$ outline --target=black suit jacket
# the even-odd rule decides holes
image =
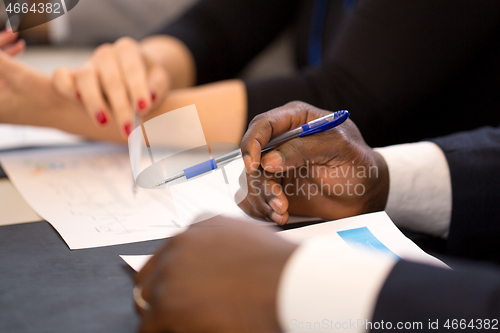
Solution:
[[[308,66],[308,55],[315,0],[201,0],[181,18],[161,31],[181,39],[192,52],[196,63],[198,84],[232,78],[271,41],[288,27],[292,29],[293,49],[298,72],[292,75],[246,81],[249,121],[256,115],[294,100],[300,100],[327,110],[348,109],[368,144],[372,146],[383,146],[404,142],[410,142],[476,128],[485,125],[499,126],[500,122],[500,98],[500,0],[358,0],[354,9],[344,5],[353,1],[329,0],[325,15],[325,24],[322,30],[323,62],[320,67]],[[471,117],[470,112],[482,112],[482,117]]]
[[[449,262],[453,271],[402,261],[395,266],[385,283],[379,296],[372,322],[389,321],[394,324],[398,322],[422,322],[423,330],[429,330],[429,323],[438,320],[438,329],[445,331],[454,331],[443,326],[447,323],[453,326],[453,319],[467,323],[464,329],[456,328],[459,332],[485,330],[491,331],[491,325],[500,330],[500,265],[500,168],[500,128],[484,127],[474,131],[465,132],[431,140],[440,146],[446,156],[450,171],[453,198],[450,230],[447,242],[448,252],[452,256],[469,259],[463,262]],[[486,319],[490,320],[490,330],[485,327]]]

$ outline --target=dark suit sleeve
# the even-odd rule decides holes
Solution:
[[[300,100],[327,110],[348,109],[369,145],[376,146],[421,140],[426,138],[478,127],[485,124],[484,119],[477,119],[464,112],[453,113],[453,120],[449,122],[450,110],[456,110],[451,102],[470,100],[469,94],[476,97],[489,94],[492,89],[498,89],[497,79],[482,74],[496,70],[496,66],[490,66],[490,61],[497,63],[498,59],[489,48],[498,45],[498,27],[500,19],[500,3],[496,1],[447,1],[425,0],[419,1],[359,0],[354,12],[334,41],[331,51],[320,68],[307,68],[294,76],[247,82],[249,119],[260,113],[293,100]],[[481,98],[475,105],[485,104],[487,99]],[[484,64],[489,70],[479,69],[478,64]],[[432,124],[429,123],[428,114],[432,114]],[[463,108],[465,103],[456,102]],[[485,117],[495,115],[489,112]]]
[[[466,258],[483,259],[500,262],[500,193],[500,128],[485,127],[472,131],[459,133],[433,140],[443,151],[446,157],[450,171],[452,190],[452,209],[450,230],[447,244],[449,254]]]
[[[468,332],[483,331],[479,327],[480,319],[484,330],[485,319],[497,320],[496,328],[500,327],[498,321],[500,317],[500,270],[496,267],[481,266],[476,264],[462,264],[453,265],[453,271],[410,262],[400,261],[392,270],[379,294],[373,317],[372,322],[390,322],[395,326],[397,322],[422,322],[422,328],[414,331],[429,331],[429,321],[434,322],[438,319],[439,331],[453,331]],[[474,320],[475,329],[446,329],[443,325],[449,320],[453,319],[464,320],[470,325],[470,320]]]
[[[185,43],[194,56],[197,70],[197,84],[201,84],[234,77],[244,66],[248,62],[294,20],[298,0],[201,0],[178,20],[158,32],[178,38]]]

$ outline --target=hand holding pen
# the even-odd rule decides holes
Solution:
[[[349,113],[346,109],[332,113],[329,113],[320,118],[314,119],[298,127],[280,134],[271,139],[262,150],[262,154],[295,138],[308,136],[314,134],[323,132],[333,128],[343,123],[349,117]],[[224,166],[241,156],[241,149],[237,149],[233,151],[185,169],[181,172],[169,176],[162,181],[155,185],[158,186],[183,178],[189,179],[203,174]]]
[[[247,172],[248,195],[239,206],[248,214],[257,218],[272,220],[281,225],[288,221],[289,215],[312,216],[331,220],[384,209],[387,198],[389,185],[387,166],[383,158],[366,144],[355,124],[348,119],[340,125],[317,134],[293,139],[262,155],[262,151],[276,133],[282,133],[332,113],[301,102],[293,102],[258,116],[251,122],[241,144],[241,148]]]

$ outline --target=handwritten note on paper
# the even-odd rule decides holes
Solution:
[[[17,152],[2,154],[0,158],[3,167],[15,187],[38,214],[54,226],[71,249],[77,249],[111,245],[158,239],[172,236],[184,230],[187,223],[179,219],[169,190],[148,190],[140,189],[134,197],[132,190],[132,176],[127,147],[114,145],[89,145],[82,147],[48,149],[32,152]],[[227,208],[227,213],[244,217],[235,204]]]

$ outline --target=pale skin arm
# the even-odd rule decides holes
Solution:
[[[104,126],[95,126],[95,121],[89,117],[82,103],[65,97],[58,93],[48,76],[24,65],[0,52],[0,123],[22,124],[53,127],[94,139],[126,142],[117,122],[111,121]],[[239,80],[231,80],[202,86],[175,90],[153,110],[143,117],[145,121],[156,116],[190,104],[195,104],[197,108],[207,141],[222,141],[239,143],[244,132],[246,121],[246,91],[243,82]]]
[[[196,80],[196,71],[194,59],[190,51],[182,41],[170,36],[157,35],[143,39],[140,43],[140,47],[144,55],[154,62],[161,65],[169,75],[171,80],[170,85],[171,89],[176,89],[190,87],[194,85]]]

